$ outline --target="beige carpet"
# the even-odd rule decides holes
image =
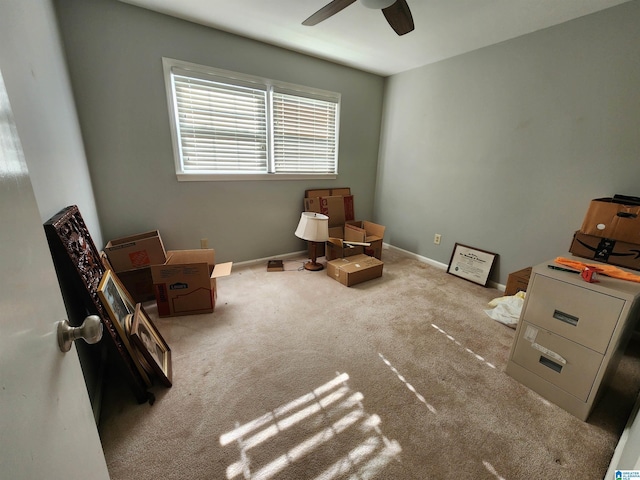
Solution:
[[[505,375],[504,371],[515,331],[493,320],[483,312],[489,301],[502,293],[467,282],[391,249],[386,249],[383,277],[351,288],[344,287],[321,272],[301,271],[302,259],[285,261],[286,272],[266,272],[266,264],[234,269],[234,274],[218,282],[218,303],[214,314],[156,320],[156,324],[173,350],[173,388],[154,387],[156,404],[137,405],[128,391],[114,384],[108,385],[100,428],[104,451],[112,479],[396,479],[602,479],[640,385],[640,347],[632,340],[612,385],[585,424]],[[153,306],[147,309],[156,318]]]

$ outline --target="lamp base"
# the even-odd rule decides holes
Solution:
[[[315,262],[310,261],[304,264],[304,268],[307,270],[314,271],[318,271],[323,269],[324,267],[322,264]]]

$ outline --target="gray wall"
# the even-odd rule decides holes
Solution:
[[[98,248],[102,246],[102,237],[81,135],[53,7],[51,0],[20,0],[0,3],[0,67],[2,71],[42,220],[46,221],[63,208],[70,205],[77,205]]]
[[[448,60],[384,79],[110,0],[56,0],[104,239],[159,228],[168,248],[199,248],[199,238],[208,237],[220,260],[242,261],[300,250],[304,246],[292,234],[298,218],[303,190],[316,187],[351,186],[356,196],[356,213],[360,219],[371,219],[387,226],[386,242],[446,264],[456,241],[500,254],[492,280],[505,284],[508,273],[568,252],[573,232],[579,228],[590,199],[619,193],[640,196],[639,84],[640,2],[636,1]],[[333,181],[176,182],[161,64],[162,55],[343,93],[339,180]],[[433,234],[442,233],[442,245],[433,245]]]
[[[356,215],[363,220],[372,218],[382,108],[383,78],[260,43],[111,0],[57,0],[56,4],[98,207],[98,211],[105,240],[158,228],[168,249],[200,248],[200,238],[208,238],[218,261],[243,261],[302,250],[306,246],[292,234],[299,220],[305,188],[349,186],[355,196]],[[339,165],[338,180],[306,181],[182,182],[176,180],[161,60],[163,56],[338,92],[342,95]]]
[[[580,227],[590,199],[617,194],[640,195],[640,2],[635,1],[554,27],[388,78],[386,88],[374,217],[388,228],[386,242],[448,265],[455,241],[498,253],[500,257],[493,279],[505,284],[508,273],[567,253],[573,234]],[[442,234],[442,244],[436,247],[433,242],[434,233]]]

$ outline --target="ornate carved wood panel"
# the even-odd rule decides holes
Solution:
[[[45,230],[58,276],[60,280],[69,280],[77,294],[76,298],[82,301],[87,312],[97,314],[101,317],[106,333],[103,340],[110,344],[109,352],[113,363],[126,379],[137,399],[141,403],[151,399],[145,384],[121,338],[102,304],[98,295],[98,286],[106,269],[102,262],[99,254],[77,206],[73,205],[65,208],[55,215],[44,224]]]

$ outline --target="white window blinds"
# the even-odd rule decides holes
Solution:
[[[277,176],[337,175],[338,128],[340,94],[185,63],[163,58],[168,90],[177,174],[185,176],[227,175],[240,176],[273,174]]]
[[[261,173],[267,170],[266,91],[239,86],[222,84],[176,74],[173,77],[178,117],[178,128],[182,161],[184,171],[192,173]]]
[[[272,96],[273,100],[273,134],[275,170],[279,172],[300,173],[336,173],[336,121],[337,103],[283,93],[274,92]]]

